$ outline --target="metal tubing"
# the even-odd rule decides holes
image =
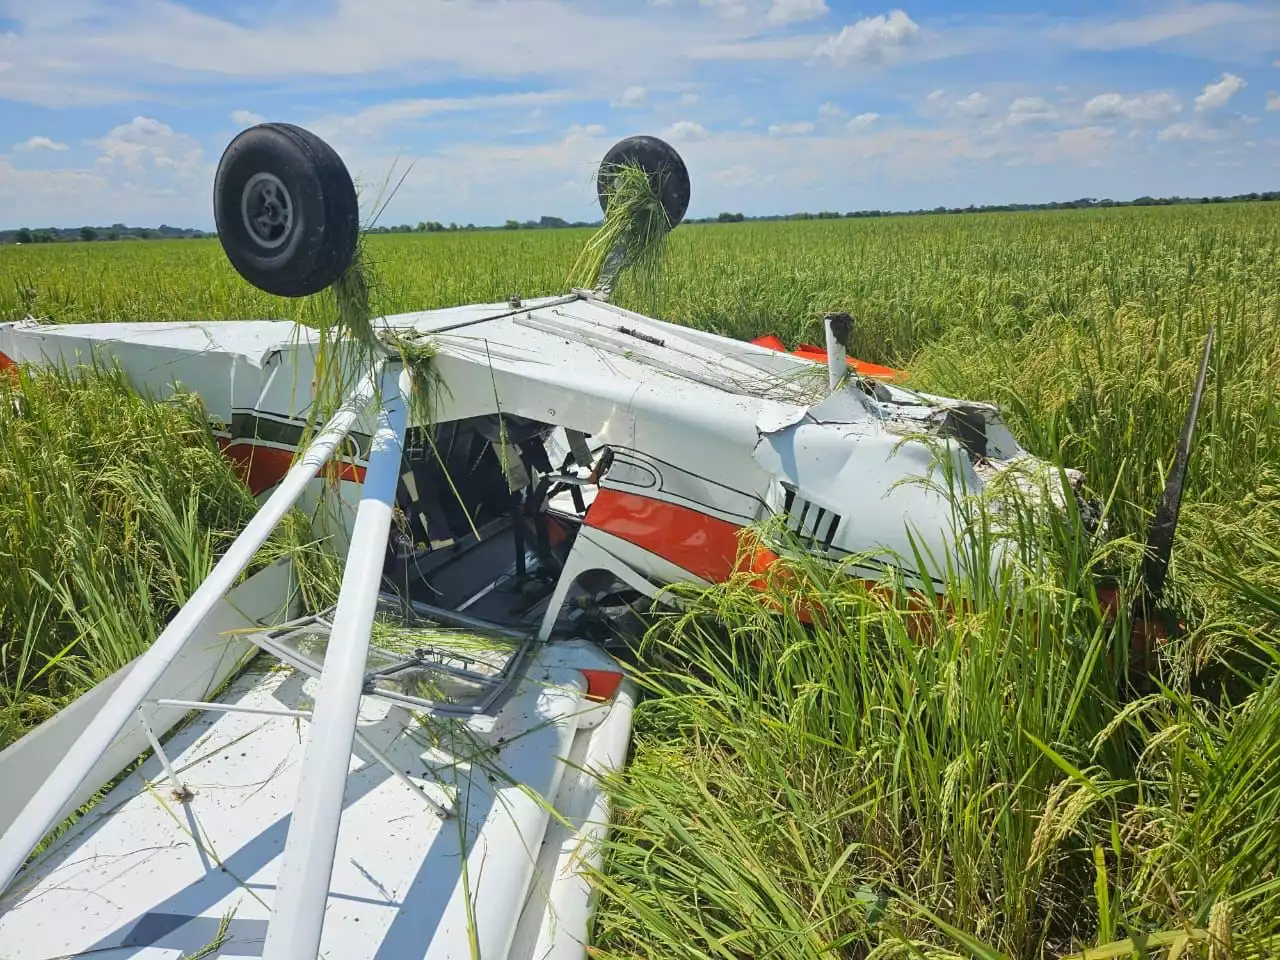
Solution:
[[[159,699],[152,702],[160,706],[175,707],[216,712],[261,715],[312,720],[312,711],[257,707],[212,702]],[[404,783],[429,807],[442,818],[447,818],[453,811],[432,799],[385,754],[370,742],[357,728],[354,739],[380,764]],[[143,725],[154,750],[160,758],[166,774],[172,782],[175,793],[185,793],[186,789],[150,728],[143,719]]]
[[[174,769],[165,751],[144,716],[139,712],[138,719],[152,747],[153,751],[160,760],[165,774],[170,783],[171,789],[176,797],[189,797],[189,792]]]
[[[207,577],[148,650],[134,664],[96,718],[65,755],[0,839],[0,891],[7,887],[32,850],[61,817],[75,791],[188,640],[197,631],[329,458],[374,396],[380,364],[362,380],[225,553]]]
[[[312,720],[312,711],[257,707],[211,702],[159,699],[152,702],[160,706],[173,707],[228,713],[240,713]],[[370,742],[357,728],[354,739],[383,766],[405,784],[430,808],[442,818],[446,818],[454,812],[431,798],[384,753]],[[172,784],[175,793],[185,793],[186,789],[147,723],[142,719],[142,724],[155,752],[160,759],[165,772]]]
[[[838,333],[834,328],[833,321],[829,317],[824,319],[824,327],[826,343],[829,381],[829,389],[834,392],[847,372],[847,353],[846,348],[839,338]]]
[[[528,630],[520,630],[415,600],[411,604],[413,611],[429,620],[448,626],[454,626],[484,632],[489,632],[512,639],[524,641],[529,639],[531,635]],[[397,599],[389,594],[383,593],[380,598],[385,602],[394,603]]]
[[[304,674],[309,676],[313,674],[314,668],[295,655],[286,647],[275,642],[275,640],[264,633],[245,634],[246,639],[263,651]]]
[[[310,711],[293,710],[281,708],[256,707],[212,702],[191,701],[168,699],[159,699],[152,702],[160,706],[184,708],[188,710],[196,710],[229,713],[239,713],[308,719],[312,716]]]
[[[263,954],[265,960],[316,960],[330,884],[372,623],[375,614],[400,469],[407,410],[399,389],[400,365],[394,364],[383,379],[382,408],[372,446],[343,576],[343,580],[304,754],[295,805],[285,847],[276,896]]]
[[[627,253],[626,243],[618,242],[607,255],[596,286],[592,292],[597,296],[607,301],[611,300],[613,289],[625,265]]]
[[[356,729],[354,738],[379,763],[410,789],[426,805],[442,819],[448,819],[455,811],[429,797],[406,773],[399,769],[388,756],[372,744],[364,734]],[[457,803],[452,799],[450,803]]]
[[[428,329],[426,333],[433,336],[451,332],[495,320],[504,319],[533,310],[537,310],[566,304],[582,298],[578,292],[567,294],[536,306],[522,306],[498,314],[478,317],[436,327]]]

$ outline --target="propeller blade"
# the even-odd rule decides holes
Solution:
[[[1197,379],[1188,412],[1178,443],[1173,464],[1167,478],[1162,500],[1156,512],[1149,530],[1143,569],[1143,578],[1148,600],[1155,601],[1161,596],[1167,576],[1173,542],[1178,520],[1188,462],[1192,446],[1197,418],[1202,398],[1215,332],[1211,324],[1205,343]]]

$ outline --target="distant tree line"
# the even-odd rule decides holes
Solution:
[[[899,211],[871,209],[842,213],[831,211],[814,213],[804,212],[751,217],[738,213],[723,212],[714,217],[689,219],[684,222],[697,224],[754,221],[759,222],[775,221],[814,220],[978,213],[1017,212],[1047,210],[1079,209],[1233,203],[1267,201],[1280,201],[1280,190],[1225,196],[1201,197],[1156,197],[1144,196],[1128,201],[1107,199],[1083,198],[1075,200],[1030,204],[970,205],[965,207],[939,207]]]
[[[76,228],[44,228],[34,229],[26,227],[0,231],[0,243],[36,244],[73,241],[86,242],[163,239],[190,239],[206,237],[212,235],[204,231],[186,228],[173,227],[163,224],[155,228],[135,227],[117,223],[110,226],[84,226]]]
[[[842,213],[834,211],[748,216],[742,213],[722,212],[713,217],[685,219],[690,224],[847,219],[948,214],[1016,212],[1052,210],[1280,201],[1280,190],[1225,196],[1201,197],[1141,197],[1128,201],[1090,198],[1034,204],[1009,204],[956,207],[941,206],[902,211],[872,209]],[[33,229],[25,227],[0,231],[0,244],[33,244],[75,241],[83,242],[201,238],[214,235],[205,231],[161,225],[157,228],[131,227],[117,223],[109,227],[49,228]],[[519,221],[511,219],[500,225],[480,225],[421,221],[416,225],[374,226],[366,232],[377,234],[507,230],[533,230],[598,227],[601,221],[569,221],[555,216],[543,216],[536,220]]]
[[[512,219],[500,225],[477,225],[473,223],[461,225],[453,221],[447,225],[437,221],[423,221],[414,226],[406,223],[394,226],[376,226],[371,228],[366,232],[378,234],[413,233],[429,233],[484,230],[526,230],[595,227],[600,225],[600,221],[577,221],[571,222],[558,217],[543,216],[538,220],[519,221]]]

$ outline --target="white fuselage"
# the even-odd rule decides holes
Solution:
[[[805,359],[634,314],[598,299],[577,295],[510,304],[483,304],[385,317],[380,324],[426,337],[436,351],[430,417],[437,423],[502,413],[587,435],[594,450],[611,449],[613,464],[599,482],[578,543],[594,565],[611,556],[626,580],[641,579],[654,588],[674,580],[722,580],[733,567],[739,530],[785,511],[797,536],[815,551],[832,558],[857,557],[850,569],[874,579],[890,564],[918,583],[933,577],[913,567],[919,548],[942,563],[954,550],[954,511],[948,494],[927,483],[942,456],[954,483],[971,493],[985,485],[975,466],[1029,460],[992,409],[853,378],[830,393],[825,369]],[[253,452],[259,494],[284,468],[306,424],[314,419],[315,331],[285,322],[247,321],[56,326],[0,326],[0,352],[14,360],[75,364],[96,355],[119,363],[136,385],[162,398],[178,388],[197,392],[218,424],[229,454]],[[976,443],[942,435],[942,423],[962,410],[979,433]],[[340,497],[338,535],[351,523],[355,496],[349,489]],[[344,479],[359,480],[359,453]],[[355,431],[368,436],[371,422]]]

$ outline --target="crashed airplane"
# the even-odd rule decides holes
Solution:
[[[609,302],[613,273],[596,290],[379,317],[374,324],[383,340],[429,346],[430,391],[395,349],[375,350],[349,378],[345,399],[321,424],[315,385],[323,378],[318,331],[273,321],[0,325],[0,365],[118,364],[138,389],[162,400],[180,389],[201,396],[219,443],[262,503],[257,515],[148,652],[0,755],[0,943],[7,960],[76,956],[173,958],[219,943],[220,955],[285,958],[581,958],[589,942],[590,883],[610,811],[598,778],[625,762],[635,691],[611,651],[639,598],[657,597],[668,584],[722,582],[738,568],[741,531],[778,515],[805,550],[875,580],[891,565],[921,588],[930,574],[901,565],[915,542],[940,557],[955,549],[953,503],[923,482],[941,455],[973,491],[1010,464],[1042,465],[1019,446],[993,406],[922,395],[897,383],[894,372],[847,359],[849,317],[828,316],[824,364],[770,340],[748,344],[640,315]],[[220,236],[230,260],[250,282],[285,297],[317,293],[350,265],[359,228],[355,192],[341,159],[315,135],[287,124],[264,124],[241,133],[222,156],[214,195]],[[333,610],[297,610],[287,564],[240,576],[273,527],[296,505],[347,555],[340,597]],[[624,159],[658,175],[666,213],[677,223],[688,205],[689,177],[678,154],[655,138],[630,138],[610,151],[600,175]],[[108,792],[33,858],[41,838],[105,787]]]

